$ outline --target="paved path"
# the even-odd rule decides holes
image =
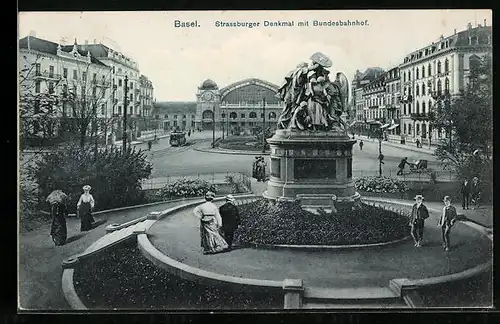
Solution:
[[[91,231],[80,233],[80,220],[76,218],[67,218],[68,236],[68,244],[56,248],[49,234],[51,229],[49,223],[35,230],[25,233],[21,233],[19,237],[19,298],[21,307],[28,310],[47,310],[70,309],[63,296],[61,285],[62,268],[60,263],[69,257],[82,252],[106,234],[106,226],[113,223],[124,223],[146,215],[152,211],[162,210],[173,207],[180,203],[168,203],[114,212],[103,215],[95,216],[96,220],[105,222]]]
[[[176,260],[201,269],[227,275],[257,279],[280,280],[287,278],[302,278],[307,286],[348,288],[352,287],[386,287],[390,279],[397,278],[419,279],[461,272],[487,261],[491,258],[492,248],[491,242],[477,231],[460,222],[455,226],[451,235],[452,249],[449,253],[443,252],[440,229],[436,227],[439,212],[430,206],[431,216],[426,222],[424,246],[416,249],[411,240],[407,242],[385,247],[356,250],[320,251],[315,252],[283,250],[268,250],[249,248],[236,249],[226,253],[214,255],[202,255],[199,239],[199,223],[190,210],[186,210],[157,222],[148,231],[149,237],[154,246],[167,255]]]

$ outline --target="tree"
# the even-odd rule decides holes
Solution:
[[[492,61],[490,55],[482,58],[476,57],[470,61],[470,72],[468,82],[464,90],[455,99],[448,96],[440,97],[437,103],[437,107],[432,117],[432,127],[439,129],[444,129],[448,132],[449,141],[444,141],[438,145],[435,154],[445,167],[454,169],[460,177],[480,176],[483,181],[491,182],[492,176],[492,133],[493,129],[492,116]]]

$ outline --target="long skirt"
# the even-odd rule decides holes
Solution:
[[[92,229],[92,224],[94,220],[93,219],[91,209],[90,202],[82,202],[79,209],[79,216],[81,220],[81,231],[87,231]]]
[[[67,237],[66,212],[66,207],[62,204],[53,204],[51,209],[52,217],[52,221],[50,234],[56,246],[65,245]]]
[[[216,222],[215,217],[205,217],[200,221],[200,226],[201,246],[206,254],[220,252],[228,248],[228,244],[227,243],[222,236]]]

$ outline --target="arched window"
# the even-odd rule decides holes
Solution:
[[[257,118],[257,116],[256,112],[250,112],[249,117],[250,118]]]
[[[406,72],[404,72],[403,75],[403,82],[406,82]]]
[[[432,74],[431,64],[429,62],[428,66],[428,70],[427,68],[428,74],[430,77]]]
[[[445,81],[445,90],[448,91],[449,91],[450,83],[448,78],[446,78]]]
[[[437,73],[440,74],[441,72],[441,63],[439,60],[437,63]]]
[[[276,113],[274,112],[270,112],[269,115],[269,119],[275,119],[276,117]]]
[[[425,102],[422,102],[422,113],[424,113],[425,115],[426,110],[426,106]]]
[[[408,71],[408,81],[412,80],[411,79],[411,71]]]
[[[236,112],[231,112],[229,116],[230,116],[231,119],[236,119],[237,117],[237,116]]]
[[[423,97],[425,94],[425,83],[422,83],[421,88],[421,92]]]
[[[417,100],[416,107],[416,113],[419,114],[420,112],[420,105],[418,101]]]
[[[420,90],[419,92],[420,88],[418,84],[416,87],[416,94],[415,92],[416,96],[420,96],[419,95]]]
[[[438,80],[437,83],[437,91],[439,95],[441,94],[442,90],[442,84],[441,80]]]
[[[445,65],[444,67],[445,73],[449,72],[449,61],[447,58],[445,61]]]
[[[430,99],[428,102],[428,110],[430,111],[432,107],[432,103]]]
[[[205,110],[202,114],[202,119],[213,119],[213,111],[211,110]],[[174,118],[176,118],[175,115]]]
[[[425,78],[425,66],[422,66],[422,78]]]
[[[416,68],[416,79],[419,79],[419,68]]]

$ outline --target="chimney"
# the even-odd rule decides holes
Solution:
[[[470,30],[472,29],[472,24],[469,22],[467,25],[467,29]]]
[[[486,19],[484,19],[483,22],[483,26],[486,27],[487,26],[486,23]]]
[[[29,35],[31,37],[36,37],[36,32],[34,30],[30,30]]]
[[[454,35],[456,35],[457,29],[455,27],[454,31]]]
[[[95,38],[94,37],[93,44],[97,44],[97,42]]]

